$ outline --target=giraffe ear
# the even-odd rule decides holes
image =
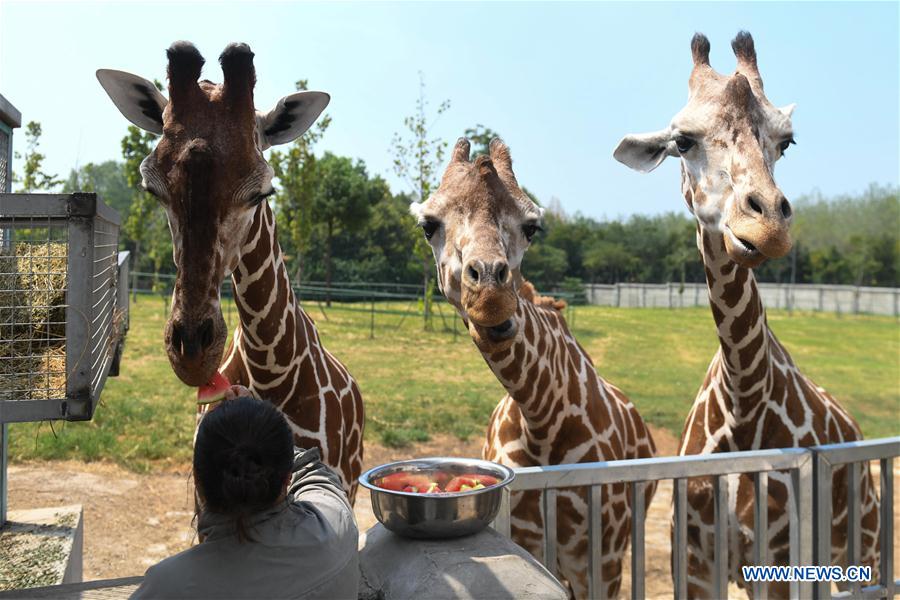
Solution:
[[[168,102],[153,83],[136,75],[118,70],[101,69],[96,72],[97,79],[115,105],[126,119],[143,130],[159,135],[163,133],[162,113]]]
[[[633,169],[644,173],[652,171],[662,163],[667,156],[678,156],[670,129],[666,129],[651,133],[626,135],[619,143],[614,152],[614,157],[620,162]]]
[[[791,104],[778,108],[779,112],[780,112],[786,117],[791,119],[792,115],[796,108],[796,103],[791,103]]]
[[[421,202],[412,201],[409,206],[409,211],[412,216],[418,220],[421,219],[422,214],[423,210],[423,203]]]
[[[330,97],[327,93],[312,91],[301,91],[282,98],[269,113],[259,115],[259,127],[262,149],[266,149],[271,146],[290,142],[299,137],[309,129],[329,103]]]

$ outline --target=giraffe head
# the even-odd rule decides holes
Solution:
[[[518,288],[521,283],[520,267],[524,253],[541,224],[542,210],[520,188],[513,173],[509,148],[499,139],[492,140],[489,153],[470,161],[470,144],[464,137],[457,141],[438,189],[425,202],[412,204],[410,208],[433,251],[441,291],[463,317],[476,344],[484,351],[498,351],[510,346],[521,331],[516,316],[519,299]]]
[[[640,172],[652,171],[668,156],[681,157],[683,194],[701,229],[722,234],[726,251],[731,260],[745,267],[756,267],[767,259],[784,256],[791,248],[790,228],[792,208],[774,180],[774,166],[793,142],[791,116],[795,105],[777,108],[770,103],[764,93],[753,41],[749,33],[741,31],[731,43],[737,59],[737,69],[730,77],[717,73],[709,64],[710,43],[705,36],[696,33],[691,44],[694,66],[689,81],[689,99],[687,104],[671,121],[668,127],[661,131],[624,137],[614,152],[615,159]]]
[[[270,145],[289,142],[305,132],[329,102],[328,94],[317,92],[299,92],[281,99],[269,113],[258,113],[254,107],[253,91],[256,82],[252,50],[245,44],[230,44],[219,57],[225,81],[219,85],[199,78],[204,59],[190,42],[175,42],[168,50],[168,100],[146,79],[120,71],[98,70],[98,79],[122,114],[137,126],[162,137],[141,165],[142,187],[158,198],[167,215],[172,237],[177,276],[173,292],[172,311],[164,333],[168,356],[175,373],[187,385],[201,385],[210,379],[221,361],[227,333],[220,305],[220,285],[224,277],[236,269],[252,223],[267,196],[273,193],[273,171],[262,155]]]

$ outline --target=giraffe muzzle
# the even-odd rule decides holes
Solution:
[[[166,327],[165,334],[166,349],[170,364],[177,377],[184,383],[191,386],[199,386],[208,382],[217,369],[224,349],[227,333],[223,317],[219,313],[202,318],[186,318],[181,315],[171,317]]]

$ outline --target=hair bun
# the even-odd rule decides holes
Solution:
[[[198,490],[204,509],[235,517],[239,533],[243,530],[246,517],[272,506],[282,492],[293,462],[293,435],[282,414],[271,404],[245,397],[224,402],[205,416],[198,429],[194,450],[194,472]]]

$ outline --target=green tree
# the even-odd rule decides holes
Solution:
[[[132,265],[135,272],[144,270],[155,273],[162,272],[166,257],[172,257],[172,241],[166,218],[155,197],[141,188],[142,175],[139,168],[142,161],[152,150],[156,136],[130,125],[121,142],[124,164],[123,168],[126,182],[131,191],[132,196],[128,212],[122,227],[127,237],[132,241],[134,256]],[[153,287],[157,288],[162,285],[156,280]]]
[[[26,148],[24,156],[17,152],[13,154],[16,160],[24,159],[23,174],[20,179],[13,173],[13,181],[21,184],[16,191],[20,193],[30,193],[42,191],[51,191],[63,182],[54,174],[47,173],[42,165],[46,157],[38,149],[42,132],[41,124],[36,121],[31,121],[26,124],[25,132]]]
[[[294,280],[299,284],[303,271],[305,256],[309,251],[314,223],[313,216],[313,190],[315,186],[316,158],[314,151],[315,144],[322,139],[331,122],[331,117],[325,113],[317,120],[316,124],[283,151],[272,151],[269,161],[279,182],[279,190],[273,200],[281,234],[280,241],[289,260],[293,259],[295,267]],[[301,91],[308,90],[308,79],[296,81],[296,90]]]
[[[556,283],[562,281],[568,269],[566,251],[549,244],[536,244],[528,250],[523,260],[522,270],[528,280],[532,282],[540,290],[548,290]]]
[[[426,200],[437,186],[439,169],[443,165],[447,142],[439,137],[433,137],[431,132],[435,123],[450,107],[450,100],[446,99],[439,104],[433,117],[429,117],[425,83],[423,73],[419,71],[419,93],[413,114],[404,119],[404,134],[395,131],[391,147],[394,158],[393,164],[395,173],[409,185],[416,200],[420,202]],[[424,329],[430,328],[431,305],[431,286],[429,282],[432,268],[430,247],[420,235],[416,241],[415,251],[422,261],[422,271],[424,302]]]
[[[109,160],[99,164],[91,163],[71,170],[62,187],[62,193],[85,192],[95,192],[102,198],[105,203],[115,209],[123,219],[127,217],[132,200],[132,190],[129,186],[125,175],[123,163]]]
[[[339,230],[352,232],[360,230],[370,218],[372,206],[382,200],[387,192],[386,186],[380,177],[370,181],[363,161],[338,156],[327,152],[316,162],[314,187],[312,191],[311,218],[324,230],[325,246],[324,262],[325,266],[326,304],[330,306],[330,291],[333,273],[332,267],[333,241]]]

